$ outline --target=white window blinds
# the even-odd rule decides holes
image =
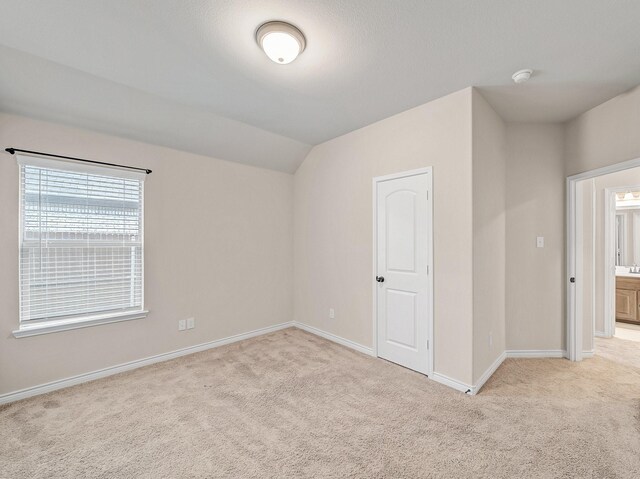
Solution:
[[[115,169],[73,164],[69,162],[22,156],[17,158],[20,166],[21,219],[20,236],[20,322],[33,322],[123,314],[143,310],[143,175]]]

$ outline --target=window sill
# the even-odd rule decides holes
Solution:
[[[145,318],[148,314],[148,310],[144,310],[120,314],[96,315],[79,318],[56,320],[30,325],[21,325],[20,329],[16,330],[12,333],[15,338],[20,338],[82,328],[117,322],[139,319]]]

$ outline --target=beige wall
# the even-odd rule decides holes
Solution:
[[[640,122],[640,86],[633,89],[610,100],[586,112],[567,124],[566,131],[566,176],[568,176],[640,157],[640,134],[638,134]]]
[[[473,196],[473,384],[475,384],[485,372],[505,350],[505,271],[506,243],[505,229],[506,225],[506,157],[505,153],[506,129],[503,121],[488,104],[478,91],[474,89],[472,106]]]
[[[294,316],[296,320],[369,347],[373,344],[372,181],[374,177],[433,165],[434,191],[434,215],[435,371],[467,384],[472,382],[472,254],[471,89],[466,89],[376,123],[314,147],[294,176]],[[335,319],[328,319],[328,309],[335,308]]]
[[[558,124],[540,124],[512,123],[507,125],[507,174],[506,265],[506,350],[565,350],[565,321],[563,293],[564,285],[564,162],[563,158],[564,128]],[[545,236],[545,248],[536,248],[536,236]]]
[[[10,332],[18,327],[18,169],[14,158],[5,153],[0,163],[0,394],[142,358],[292,320],[292,203],[293,175],[270,171],[9,115],[0,116],[0,145],[17,147],[147,167],[153,170],[145,185],[145,278],[145,300],[150,313],[146,319],[111,324],[14,340]],[[177,321],[192,316],[196,318],[196,329],[181,332],[177,328]]]
[[[584,113],[565,125],[565,177],[640,157],[640,136],[637,129],[640,124],[640,86],[639,86],[604,103]],[[604,237],[602,231],[597,231],[595,249],[596,260],[595,281],[595,331],[602,331],[603,325],[603,247]],[[622,175],[615,178],[599,179],[596,187],[596,209],[601,212],[596,214],[596,228],[603,220],[602,210],[604,203],[603,194],[604,182],[609,182],[607,186],[617,186],[627,184],[629,173],[622,172],[613,175]],[[589,350],[590,332],[593,328],[590,317],[584,317],[584,350]],[[565,292],[563,287],[563,297]]]
[[[507,349],[565,349],[565,294],[564,271],[565,263],[564,180],[566,176],[640,157],[640,136],[637,132],[640,121],[640,86],[583,114],[564,125],[542,124],[507,124],[507,278],[506,297]],[[602,320],[602,274],[596,270],[596,331]],[[584,332],[584,350],[591,349],[592,320],[588,317]],[[602,263],[599,243],[602,239],[598,233],[596,243],[596,267]],[[535,249],[535,238],[539,235],[545,235],[545,249]],[[591,254],[589,243],[583,245],[585,254]],[[589,192],[583,191],[584,201],[589,201]],[[603,203],[602,196],[597,196],[596,205]],[[585,296],[584,308],[588,307],[589,298]],[[589,273],[584,270],[585,279],[590,281]]]

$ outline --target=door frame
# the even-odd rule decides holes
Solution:
[[[378,313],[377,309],[378,299],[378,287],[374,279],[377,274],[378,261],[377,222],[378,209],[377,200],[377,187],[379,183],[390,180],[420,175],[427,174],[427,187],[431,194],[427,211],[427,219],[429,226],[430,238],[428,238],[427,259],[428,272],[427,277],[427,295],[428,299],[427,316],[427,347],[428,361],[427,376],[431,377],[434,370],[434,286],[433,250],[434,246],[433,221],[433,206],[434,202],[433,183],[433,166],[425,167],[372,178],[373,230],[373,269],[371,279],[372,283],[373,311],[373,356],[378,358]]]
[[[576,207],[578,200],[576,193],[576,185],[578,181],[595,178],[600,176],[633,168],[640,167],[640,158],[633,159],[566,177],[566,249],[567,253],[566,262],[566,333],[566,357],[572,361],[581,361],[583,357],[582,321],[577,321],[576,312],[577,306],[576,302],[577,292],[576,284],[581,279],[576,277],[576,270],[582,271],[582,261],[578,258],[576,253],[578,249],[576,230],[578,222],[576,215]],[[571,282],[572,277],[576,282]]]

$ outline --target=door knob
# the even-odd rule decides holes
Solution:
[[[384,280],[385,280],[383,276],[376,276],[376,281],[380,283],[384,282]]]

